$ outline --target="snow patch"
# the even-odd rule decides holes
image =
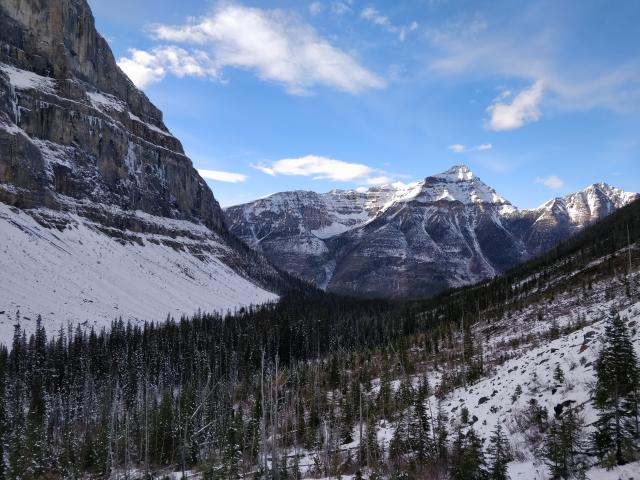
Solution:
[[[95,108],[104,112],[108,112],[114,110],[119,112],[123,112],[126,108],[126,104],[115,96],[104,93],[98,92],[87,92],[87,95],[91,103]]]
[[[0,68],[9,78],[10,85],[19,90],[27,90],[32,89],[41,91],[47,93],[54,93],[55,89],[55,80],[51,78],[42,76],[30,71],[20,69],[8,64],[0,64]]]

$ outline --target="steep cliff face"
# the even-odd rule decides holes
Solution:
[[[637,194],[627,193],[604,184],[598,184],[563,198],[554,199],[534,210],[518,210],[464,166],[455,166],[447,171],[408,185],[391,185],[363,191],[334,191],[324,194],[297,191],[280,193],[246,204],[228,208],[225,212],[230,229],[254,248],[264,252],[274,264],[321,287],[334,292],[380,297],[414,297],[434,294],[444,289],[479,281],[497,274],[551,248],[580,230],[637,198]]]
[[[0,182],[14,186],[13,192],[3,191],[1,199],[5,202],[23,207],[46,206],[59,208],[70,200],[114,205],[126,210],[136,210],[167,217],[201,221],[211,228],[219,231],[223,229],[223,218],[219,205],[184,153],[180,142],[170,134],[162,122],[162,115],[119,69],[105,40],[95,31],[93,18],[85,0],[30,1],[5,0],[0,7],[0,89],[3,93],[2,121],[6,127],[18,127],[23,131],[7,128],[0,129],[0,140],[3,152],[0,162]]]
[[[180,254],[174,258],[170,255],[157,260],[165,263],[167,288],[179,281],[195,289],[191,300],[179,302],[183,313],[222,307],[230,308],[275,298],[262,288],[274,290],[283,282],[279,274],[261,255],[257,255],[228,233],[219,204],[184,152],[181,144],[164,126],[162,114],[117,66],[107,42],[95,31],[93,16],[85,0],[0,0],[0,202],[11,207],[0,214],[0,245],[8,251],[16,249],[14,230],[32,233],[27,237],[38,244],[28,251],[68,251],[78,255],[99,256],[114,243],[136,250],[131,264],[122,264],[122,269],[147,268],[147,247],[160,245]],[[141,296],[150,288],[148,271],[133,288],[111,296],[125,314],[137,287]],[[35,252],[23,266],[24,278],[5,279],[16,283],[15,291],[31,286],[27,277],[45,266]],[[19,303],[4,290],[0,297],[0,311],[29,309],[28,298]],[[229,274],[238,277],[242,287],[226,294],[224,303],[215,298],[220,281],[231,285]],[[85,228],[102,236],[85,242],[71,231]],[[168,312],[158,308],[143,310],[148,320],[163,319]],[[89,283],[100,278],[102,266],[95,265],[85,273]],[[53,272],[50,281],[69,281],[61,272]],[[202,275],[194,275],[192,260],[197,259]],[[27,213],[39,226],[34,228],[21,213]],[[49,238],[49,231],[55,231],[59,242]],[[223,266],[228,274],[218,274]],[[104,317],[116,316],[110,310]],[[48,312],[33,310],[33,314]]]

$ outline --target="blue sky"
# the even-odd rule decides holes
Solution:
[[[333,188],[355,188],[396,181],[411,182],[463,162],[513,204],[527,208],[601,180],[630,191],[640,191],[640,1],[542,1],[534,2],[429,0],[383,1],[248,1],[90,0],[99,31],[107,38],[120,65],[164,113],[167,126],[182,141],[187,153],[206,178],[222,206],[245,202],[277,191],[299,189],[327,191]]]

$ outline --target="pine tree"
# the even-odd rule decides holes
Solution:
[[[505,437],[501,425],[498,423],[489,440],[488,455],[488,470],[489,478],[493,480],[507,480],[507,465],[512,459],[510,447],[508,439]]]
[[[45,423],[46,417],[45,389],[43,376],[44,372],[46,351],[46,334],[39,315],[36,324],[36,330],[31,354],[33,367],[31,377],[29,410],[27,415],[26,442],[26,448],[27,460],[25,477],[35,479],[42,478],[47,470],[47,452]]]
[[[6,383],[5,372],[5,363],[3,358],[0,362],[0,480],[6,480],[5,455],[5,435],[7,431],[7,415],[5,399],[5,387]]]
[[[412,448],[416,453],[416,459],[420,464],[425,463],[428,459],[433,457],[435,449],[433,439],[431,435],[431,427],[429,418],[426,411],[424,394],[419,391],[415,403],[413,410],[414,414],[413,420],[410,424],[410,441]]]
[[[473,429],[471,427],[465,435],[460,428],[453,446],[451,474],[453,480],[483,480],[486,476],[484,455],[481,441]]]
[[[612,311],[611,315],[605,330],[604,343],[596,364],[596,384],[594,394],[594,405],[599,411],[594,438],[594,445],[600,459],[607,466],[624,463],[634,457],[638,437],[637,426],[638,411],[637,394],[640,384],[640,371],[637,358],[626,325],[617,313]]]
[[[224,478],[230,480],[240,480],[240,470],[241,454],[239,442],[239,434],[237,426],[237,422],[233,410],[228,420],[228,424],[227,430],[223,463]]]
[[[436,422],[434,430],[434,435],[435,449],[437,457],[441,462],[446,462],[449,453],[448,446],[448,437],[449,435],[446,424],[447,420],[441,403],[439,403],[437,413]]]
[[[554,420],[547,431],[545,439],[544,454],[552,476],[556,479],[583,479],[587,468],[583,455],[580,453],[584,447],[583,435],[584,421],[573,409],[569,409],[559,418]]]
[[[408,436],[408,426],[403,414],[396,423],[394,432],[389,445],[389,454],[391,459],[398,461],[407,453],[408,449],[407,440]]]
[[[376,464],[380,456],[380,449],[377,438],[377,429],[376,421],[373,415],[369,415],[367,419],[365,439],[365,449],[364,456],[367,465],[371,467]]]

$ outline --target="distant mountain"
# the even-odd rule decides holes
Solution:
[[[273,299],[283,281],[279,273],[262,257],[234,238],[226,229],[222,212],[210,189],[185,155],[181,143],[164,126],[162,114],[117,66],[107,42],[96,32],[93,17],[86,0],[26,1],[0,1],[0,252],[0,338],[6,338],[20,310],[25,327],[38,314],[65,322],[109,323],[117,317],[132,320],[155,320],[202,310],[225,310]]]
[[[580,192],[552,200],[533,210],[519,210],[471,172],[468,167],[461,165],[409,185],[397,184],[372,188],[366,191],[336,190],[322,194],[305,191],[282,192],[245,204],[226,208],[225,214],[230,230],[250,246],[264,254],[278,267],[330,291],[376,297],[414,297],[434,294],[444,289],[474,282],[493,276],[551,248],[581,229],[637,198],[638,194],[625,192],[604,184],[595,184]]]

